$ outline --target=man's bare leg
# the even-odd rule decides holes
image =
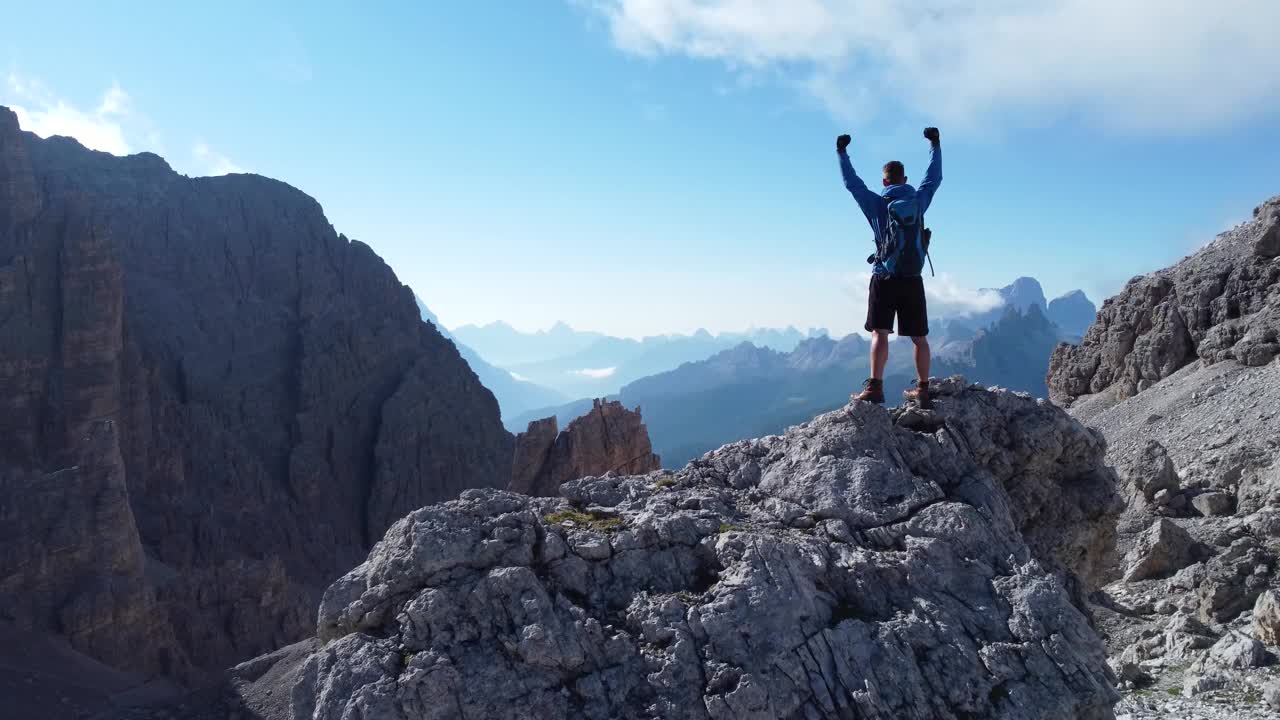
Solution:
[[[913,336],[915,366],[917,371],[917,385],[915,389],[906,391],[903,396],[909,401],[916,401],[921,408],[928,409],[932,407],[928,382],[930,375],[931,354],[927,337],[921,336]]]
[[[927,337],[923,336],[911,337],[914,345],[914,360],[917,373],[917,378],[919,382],[927,382],[930,376],[931,354],[930,348]]]
[[[883,389],[883,381],[884,371],[887,364],[889,340],[887,331],[873,331],[871,345],[871,367],[872,377],[865,382],[862,392],[851,395],[851,399],[883,404],[885,400]]]
[[[872,333],[871,348],[871,377],[876,380],[883,380],[889,352],[889,339],[887,331],[877,330]]]

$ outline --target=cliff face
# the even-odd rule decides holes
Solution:
[[[1076,603],[1108,563],[1118,502],[1100,439],[1053,406],[1009,393],[972,389],[961,378],[938,382],[936,411],[894,410],[858,402],[777,435],[727,445],[674,473],[573,479],[552,500],[490,490],[467,491],[458,501],[419,509],[395,524],[365,562],[329,587],[320,606],[318,640],[234,669],[225,709],[271,720],[362,718],[665,718],[712,719],[816,717],[1104,720],[1115,698],[1100,641]]]
[[[557,432],[558,423],[554,416],[530,423],[527,431],[517,436],[510,490],[537,496],[558,496],[560,485],[570,480],[609,473],[638,474],[661,469],[661,460],[653,452],[648,433],[638,410],[627,410],[620,402],[595,400],[591,411],[572,421],[563,432]]]
[[[359,560],[392,522],[409,511],[479,485],[506,486],[512,438],[501,428],[497,405],[447,340],[420,319],[412,294],[368,247],[335,233],[315,201],[285,184],[255,176],[186,179],[152,154],[121,158],[89,151],[65,138],[40,139],[19,130],[14,114],[0,107],[0,438],[0,517],[0,612],[24,627],[66,635],[76,647],[119,667],[179,674],[217,669],[306,635],[319,590],[342,569]]]

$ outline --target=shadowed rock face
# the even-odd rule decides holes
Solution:
[[[308,635],[318,594],[338,573],[359,561],[393,521],[414,509],[480,485],[504,487],[510,476],[511,438],[500,426],[497,405],[447,341],[419,318],[412,294],[367,246],[336,234],[313,199],[282,183],[255,176],[185,178],[150,153],[121,158],[90,151],[65,138],[40,139],[19,129],[13,112],[0,107],[0,525],[0,615],[27,629],[65,634],[78,649],[120,667],[192,678]]]
[[[572,421],[564,431],[557,433],[557,421],[554,416],[530,423],[527,431],[517,436],[511,490],[534,496],[553,497],[559,495],[559,486],[570,480],[609,473],[634,474],[645,473],[662,468],[660,458],[653,453],[649,437],[639,410],[630,411],[617,401],[604,401],[596,399],[590,412]]]
[[[972,389],[959,378],[936,383],[936,411],[895,410],[858,402],[777,435],[728,445],[675,472],[568,481],[555,500],[489,490],[466,491],[458,501],[419,509],[394,525],[365,562],[328,588],[319,610],[318,644],[247,664],[231,673],[241,709],[269,720],[335,720],[351,716],[395,718],[765,718],[814,717],[1087,720],[1110,718],[1115,699],[1100,640],[1072,600],[1069,584],[1093,588],[1095,571],[1113,561],[1108,541],[1118,508],[1114,475],[1102,464],[1103,442],[1056,407],[1007,392]]]
[[[1223,234],[1207,246],[1172,267],[1132,279],[1120,294],[1107,300],[1080,345],[1060,345],[1052,357],[1048,377],[1051,394],[1056,402],[1069,403],[1079,396],[1111,391],[1120,399],[1133,396],[1199,359],[1208,364],[1231,360],[1247,366],[1263,366],[1280,354],[1280,237],[1280,196],[1256,207],[1253,219]]]

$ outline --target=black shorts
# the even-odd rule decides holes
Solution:
[[[873,275],[870,283],[867,318],[865,328],[869,332],[877,330],[893,332],[895,315],[897,319],[897,333],[902,336],[919,337],[928,335],[927,307],[922,277],[885,277]]]

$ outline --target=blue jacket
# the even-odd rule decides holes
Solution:
[[[931,146],[929,163],[924,180],[917,189],[908,184],[894,185],[885,188],[882,194],[878,194],[869,189],[856,173],[846,152],[839,152],[839,159],[845,186],[855,199],[871,227],[878,248],[888,222],[888,202],[914,192],[921,214],[927,210],[942,180],[940,146]],[[889,275],[888,270],[877,260],[873,270],[874,275]]]

